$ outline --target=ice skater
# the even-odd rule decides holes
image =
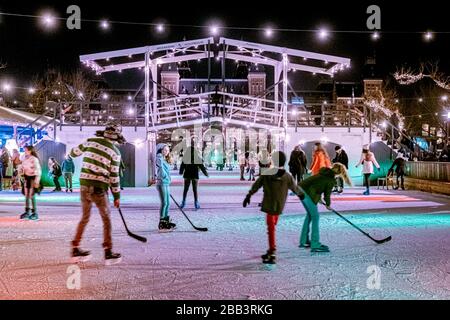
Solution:
[[[374,164],[375,166],[380,171],[380,167],[376,159],[374,154],[369,150],[369,145],[364,145],[363,148],[361,158],[356,167],[357,168],[361,165],[363,166],[362,171],[362,173],[364,177],[364,186],[366,187],[366,191],[363,192],[363,195],[370,195],[370,177],[374,172]]]
[[[335,149],[336,154],[333,160],[331,161],[334,163],[339,163],[343,164],[346,168],[348,171],[348,157],[347,153],[343,150],[341,146],[336,146]],[[333,192],[342,193],[344,188],[344,182],[341,176],[337,176],[336,180],[336,184],[334,189]]]
[[[85,261],[90,258],[90,252],[81,250],[79,247],[85,228],[89,221],[91,213],[92,205],[95,204],[99,211],[103,222],[103,232],[104,238],[103,243],[105,263],[107,265],[118,263],[121,261],[121,254],[112,252],[112,244],[110,212],[108,194],[108,188],[111,192],[114,200],[114,207],[120,208],[120,183],[119,170],[121,155],[115,144],[120,144],[125,142],[120,126],[112,124],[106,126],[105,130],[96,132],[97,137],[88,139],[83,143],[71,150],[70,155],[73,158],[83,155],[80,177],[80,194],[82,209],[82,218],[78,225],[75,237],[72,242],[72,262]]]
[[[274,167],[270,168],[261,175],[258,178],[249,191],[243,202],[243,206],[245,207],[250,204],[251,196],[257,192],[262,187],[264,192],[261,210],[266,213],[266,220],[268,232],[268,236],[269,248],[266,254],[262,255],[263,263],[273,264],[276,263],[276,247],[275,230],[279,217],[283,212],[288,194],[288,189],[296,193],[301,200],[304,196],[302,191],[289,173],[284,168],[286,161],[286,155],[282,152],[279,151],[274,153],[272,159]]]
[[[75,166],[73,160],[70,156],[70,154],[67,154],[65,159],[62,164],[62,172],[64,177],[65,183],[65,192],[73,192],[73,175],[75,171]]]
[[[25,211],[20,217],[21,220],[32,220],[36,221],[39,220],[36,203],[36,195],[39,191],[40,185],[40,181],[42,173],[40,162],[37,154],[33,146],[25,146],[25,155],[22,161],[21,165],[18,166],[18,174],[22,181],[22,192],[25,197]]]
[[[394,168],[395,168],[396,178],[396,185],[395,190],[399,189],[400,185],[403,191],[404,189],[405,191],[404,182],[404,178],[406,161],[403,156],[403,154],[399,152],[391,167],[388,171],[388,175],[389,175],[394,172]]]
[[[311,176],[300,183],[300,188],[305,194],[304,199],[302,199],[302,203],[306,211],[306,214],[300,237],[300,248],[311,248],[311,252],[329,252],[328,246],[320,243],[319,228],[319,215],[317,205],[323,195],[327,210],[330,210],[332,189],[334,188],[337,176],[341,176],[347,184],[351,186],[352,184],[344,164],[336,163],[330,168],[322,168],[317,175]],[[311,227],[311,238],[309,237],[310,231],[310,225]]]
[[[200,205],[198,199],[198,191],[199,169],[207,177],[209,177],[208,173],[198,152],[192,146],[188,148],[184,154],[183,160],[180,166],[179,174],[183,176],[184,180],[184,184],[183,197],[180,207],[184,208],[186,204],[186,199],[191,183],[192,187],[194,196],[194,205],[196,210],[200,209]]]
[[[310,170],[313,176],[319,174],[320,169],[323,168],[330,168],[331,166],[331,162],[328,154],[324,147],[323,147],[321,143],[315,143],[314,151],[313,154],[312,158],[312,162]]]
[[[169,214],[170,202],[170,188],[171,178],[170,173],[171,165],[170,150],[167,144],[161,143],[157,145],[156,166],[157,173],[156,180],[156,186],[160,199],[160,219],[158,227],[159,231],[170,231],[176,228],[176,224],[171,222]]]

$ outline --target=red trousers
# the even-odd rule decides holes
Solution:
[[[275,215],[267,214],[266,219],[266,220],[268,231],[269,251],[270,251],[274,252],[276,249],[275,230],[276,225],[278,221],[279,215]]]

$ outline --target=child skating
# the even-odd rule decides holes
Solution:
[[[319,173],[306,179],[300,183],[300,187],[305,194],[304,199],[302,199],[302,203],[306,211],[306,214],[300,238],[300,248],[311,248],[311,252],[329,252],[329,247],[320,243],[319,228],[319,214],[317,205],[323,195],[327,210],[331,210],[331,194],[335,184],[336,177],[342,177],[345,182],[346,183],[351,186],[351,181],[344,165],[340,163],[335,163],[331,169],[327,168],[320,169]],[[310,225],[311,227],[311,238],[310,235]]]
[[[158,227],[160,231],[170,231],[176,228],[176,224],[172,223],[169,216],[170,198],[170,185],[171,181],[170,170],[171,169],[170,165],[170,150],[167,144],[161,143],[157,145],[156,166],[157,173],[156,182],[156,188],[158,191],[161,203],[160,208],[160,221]]]
[[[40,187],[40,181],[42,173],[40,162],[35,150],[33,146],[25,146],[25,155],[23,159],[21,164],[18,168],[18,174],[21,178],[22,182],[22,187],[23,193],[25,197],[25,211],[20,217],[21,220],[32,220],[36,221],[39,220],[36,204],[36,199],[35,195]]]
[[[261,174],[251,188],[249,192],[244,200],[243,205],[245,208],[250,202],[251,196],[257,192],[262,187],[264,192],[261,210],[266,213],[266,220],[268,231],[268,236],[269,248],[266,254],[262,255],[263,263],[273,264],[276,263],[276,247],[275,230],[279,215],[281,215],[284,209],[289,189],[296,193],[301,199],[305,196],[296,183],[291,175],[284,168],[286,161],[286,155],[282,152],[274,152],[272,159],[274,167]]]
[[[374,165],[380,171],[380,167],[376,159],[374,154],[369,150],[369,145],[364,145],[363,148],[361,158],[359,162],[356,166],[357,169],[361,164],[363,166],[362,171],[362,173],[364,177],[364,184],[366,188],[366,191],[362,193],[364,194],[362,195],[370,195],[370,177],[374,172]]]

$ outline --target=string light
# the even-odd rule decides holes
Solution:
[[[108,30],[110,27],[110,23],[106,20],[102,20],[100,23],[100,25],[101,29],[106,30]]]
[[[321,30],[320,28],[318,35],[321,40],[325,40],[327,39],[329,35],[329,31],[326,29],[322,28]]]
[[[380,36],[379,32],[374,32],[371,36],[372,40],[376,41],[377,40],[381,37]]]
[[[273,29],[269,28],[266,28],[264,32],[266,37],[270,38],[271,36],[272,38],[273,33]]]
[[[156,31],[160,33],[164,32],[164,25],[162,24],[158,24],[156,27]]]
[[[433,38],[433,33],[429,31],[424,34],[424,39],[427,41],[431,41]]]

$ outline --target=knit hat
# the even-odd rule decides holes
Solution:
[[[335,151],[337,151],[341,149],[341,146],[336,146],[335,149]]]
[[[157,143],[156,149],[157,153],[161,153],[163,149],[168,145],[164,143],[159,143],[158,145]]]
[[[370,147],[370,145],[369,144],[365,144],[364,146],[363,144],[363,152],[364,150],[369,151]]]
[[[101,131],[101,130],[96,132],[96,136],[101,137],[103,137],[112,141],[114,141],[120,144],[122,144],[126,142],[126,140],[123,136],[121,132],[122,132],[122,130],[121,126],[113,123],[106,125],[105,130]]]

